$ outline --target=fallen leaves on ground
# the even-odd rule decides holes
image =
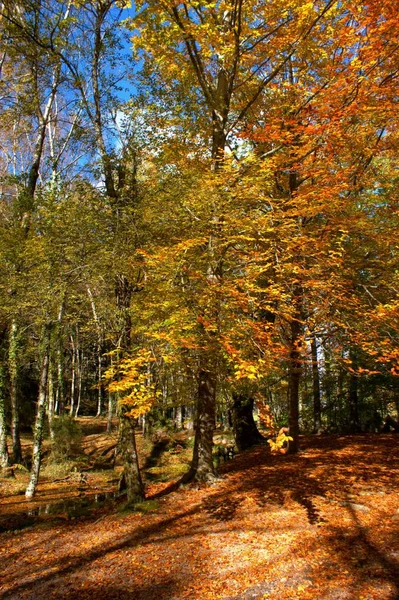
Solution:
[[[291,456],[273,456],[265,445],[239,455],[223,467],[221,479],[213,487],[183,488],[161,484],[149,485],[148,496],[157,500],[159,510],[147,514],[114,512],[81,520],[49,523],[1,536],[1,564],[0,591],[4,599],[51,599],[55,598],[161,600],[248,600],[257,599],[393,600],[399,598],[399,499],[398,494],[399,436],[389,435],[339,436],[303,438],[301,453]]]

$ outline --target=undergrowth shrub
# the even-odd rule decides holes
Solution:
[[[50,461],[56,463],[61,463],[69,460],[81,452],[82,432],[79,424],[70,415],[64,415],[54,420],[54,440],[51,447]]]

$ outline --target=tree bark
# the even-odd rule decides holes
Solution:
[[[111,434],[112,430],[112,425],[113,409],[113,405],[112,396],[111,392],[108,392],[108,406],[107,425],[107,434]]]
[[[291,341],[290,356],[289,379],[289,434],[293,439],[289,445],[289,453],[297,453],[299,449],[299,389],[302,370],[301,359],[301,353],[299,345],[300,341],[301,326],[296,314],[290,325],[291,327]]]
[[[213,462],[213,435],[215,427],[216,378],[214,374],[210,370],[201,369],[199,373],[198,398],[195,431],[195,437],[192,464],[190,470],[183,479],[185,481],[211,481],[216,478],[216,474]]]
[[[63,349],[62,337],[61,332],[61,328],[64,309],[65,299],[64,297],[60,306],[57,321],[56,335],[57,339],[57,386],[55,402],[54,413],[57,414],[62,414],[64,409],[64,372]]]
[[[53,443],[55,439],[54,424],[54,411],[55,403],[54,392],[54,388],[52,356],[50,354],[49,360],[48,383],[48,421],[50,438]]]
[[[102,341],[99,339],[97,351],[98,371],[98,392],[97,409],[96,416],[99,417],[102,415],[103,409],[103,392],[102,388],[103,384],[102,379]]]
[[[5,468],[9,466],[9,458],[7,442],[7,425],[6,421],[5,400],[5,372],[4,365],[0,362],[0,467]]]
[[[77,385],[78,393],[76,406],[75,417],[77,417],[81,406],[82,390],[83,370],[84,358],[83,351],[81,351],[77,348],[76,358],[77,380]]]
[[[177,407],[176,406],[174,419],[175,421],[175,425],[177,430],[180,431],[183,429],[183,410],[185,409],[181,405]]]
[[[75,399],[76,377],[76,348],[74,340],[73,335],[71,335],[70,340],[71,340],[72,350],[71,374],[71,392],[70,390],[71,397],[70,410],[69,412],[70,416],[74,416],[75,403]]]
[[[396,409],[397,417],[398,422],[399,420],[399,388],[398,390],[396,386],[394,389],[393,396]],[[395,384],[393,385],[397,385],[395,380]]]
[[[120,491],[126,491],[128,503],[132,503],[139,502],[145,499],[144,488],[141,476],[137,451],[135,435],[135,420],[126,416],[121,413],[120,420],[119,446],[124,468],[119,487]]]
[[[131,299],[133,290],[132,286],[128,279],[124,275],[119,274],[116,279],[115,292],[117,307],[119,315],[120,341],[120,346],[122,349],[126,349],[130,348],[131,342],[131,334],[132,324],[130,312]]]
[[[93,294],[89,286],[86,286],[92,310],[94,322],[95,322],[97,330],[97,354],[98,376],[98,394],[97,411],[96,416],[99,417],[101,416],[103,409],[103,402],[102,379],[102,363],[103,341],[103,333],[101,323],[98,315],[96,306]]]
[[[311,337],[311,346],[312,368],[313,392],[313,407],[314,425],[313,427],[314,433],[318,434],[321,433],[321,402],[320,381],[318,364],[317,345],[317,341],[314,333]]]
[[[233,418],[233,427],[235,442],[239,451],[243,451],[264,440],[263,436],[259,432],[253,417],[254,399],[249,395],[242,393],[233,393],[233,404],[232,408]]]
[[[47,395],[47,389],[49,362],[50,336],[50,325],[46,324],[43,334],[43,353],[37,410],[34,431],[34,436],[31,473],[29,482],[25,494],[26,498],[30,499],[34,496],[37,486],[39,477],[41,462],[41,454],[43,431],[46,405]]]
[[[20,438],[20,411],[18,389],[18,375],[19,367],[18,363],[19,359],[19,342],[18,327],[15,320],[11,323],[9,342],[8,367],[9,371],[10,385],[11,417],[11,433],[12,439],[13,461],[16,464],[22,464],[22,452]]]
[[[349,407],[349,429],[350,433],[357,433],[361,432],[360,422],[359,418],[358,395],[358,378],[356,374],[350,372],[349,379],[348,401]],[[354,356],[351,351],[350,356],[352,362],[352,366],[356,369],[356,361]]]

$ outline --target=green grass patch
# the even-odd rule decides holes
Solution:
[[[41,471],[41,475],[46,478],[50,480],[54,480],[63,478],[70,474],[76,467],[76,461],[70,460],[65,460],[61,462],[49,462],[42,467]]]
[[[166,482],[180,477],[184,475],[187,471],[189,467],[189,462],[183,462],[185,463],[168,464],[161,466],[152,467],[146,471],[150,475],[149,479],[153,481]]]
[[[136,503],[132,505],[132,509],[136,512],[140,512],[144,514],[146,514],[156,512],[159,510],[159,503],[155,500],[147,500],[142,502]]]
[[[156,512],[159,510],[159,503],[155,500],[144,500],[144,501],[133,503],[135,502],[125,502],[118,507],[118,512],[120,517],[124,517],[123,516],[133,512],[139,512],[143,514],[148,514]]]

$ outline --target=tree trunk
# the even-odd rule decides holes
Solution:
[[[77,378],[78,394],[76,408],[75,417],[77,417],[80,409],[82,394],[82,377],[84,358],[83,351],[81,352],[77,349],[76,357],[77,357],[76,363],[77,373]]]
[[[198,399],[193,457],[190,470],[183,479],[187,481],[195,480],[200,481],[212,481],[216,476],[213,460],[213,435],[215,427],[216,378],[215,374],[202,368],[199,373]]]
[[[177,430],[180,431],[183,429],[183,406],[177,406],[175,412],[175,425]]]
[[[134,429],[135,421],[126,417],[122,414],[120,414],[119,434],[121,453],[123,465],[123,473],[120,484],[120,490],[126,490],[129,503],[139,501],[144,499],[144,490],[139,469],[138,459]],[[124,275],[121,274],[116,277],[116,286],[115,290],[120,322],[120,345],[122,352],[130,348],[131,342],[131,329],[132,325],[130,311],[131,297],[133,288],[129,281]]]
[[[131,342],[131,332],[132,324],[130,312],[131,299],[133,290],[132,286],[126,276],[119,274],[116,279],[116,284],[115,291],[117,306],[119,317],[120,341],[120,345],[122,349],[126,349],[130,348]]]
[[[76,347],[74,341],[73,335],[71,335],[70,340],[71,340],[72,350],[71,376],[71,397],[70,412],[69,410],[70,416],[74,415],[75,403],[75,399],[76,377]]]
[[[53,364],[50,356],[48,379],[48,421],[50,438],[53,443],[55,439],[54,424],[54,410],[55,404],[54,389],[53,370],[52,368]]]
[[[57,389],[56,393],[55,414],[62,415],[64,410],[64,372],[63,349],[62,340],[60,328],[58,327],[58,337],[57,360]]]
[[[98,371],[98,391],[97,412],[95,416],[100,417],[103,411],[103,401],[102,378],[102,341],[99,340],[98,345],[97,351]]]
[[[302,369],[301,360],[300,341],[301,325],[298,319],[296,317],[291,323],[291,343],[290,356],[289,379],[289,434],[294,440],[290,442],[289,449],[289,453],[296,453],[299,449],[299,393],[300,381]]]
[[[11,326],[9,340],[9,347],[8,364],[10,383],[11,417],[11,430],[13,454],[13,462],[16,464],[22,464],[22,452],[20,438],[20,413],[18,389],[18,370],[19,349],[18,328],[17,324],[14,320]]]
[[[358,401],[358,377],[354,373],[350,373],[349,378],[348,402],[349,406],[349,429],[350,433],[357,433],[361,432],[360,422],[359,418]],[[355,369],[356,365],[356,361],[352,353],[350,353],[350,357],[352,361],[352,365]]]
[[[92,310],[94,321],[96,325],[97,331],[97,354],[98,376],[98,394],[97,411],[96,416],[100,417],[102,413],[103,407],[102,379],[102,363],[103,341],[103,335],[101,323],[98,315],[96,306],[93,294],[89,286],[86,286]]]
[[[108,392],[108,407],[107,426],[107,432],[109,435],[112,431],[112,425],[113,409],[113,405],[112,396],[111,392]]]
[[[254,399],[249,395],[242,393],[233,393],[233,404],[232,408],[233,418],[233,427],[235,442],[239,451],[243,451],[264,440],[263,436],[259,432],[253,417]]]
[[[121,414],[120,421],[119,446],[124,468],[119,487],[120,491],[126,491],[129,504],[141,501],[145,499],[144,488],[139,467],[139,463],[136,445],[135,432],[135,420]]]
[[[395,386],[393,396],[396,409],[397,417],[398,422],[399,420],[399,388],[398,390]],[[397,385],[395,380],[395,384],[393,385]]]
[[[314,333],[311,337],[311,346],[312,368],[313,390],[313,399],[314,433],[318,434],[321,433],[321,402],[320,381],[318,364],[317,345],[317,341]]]
[[[7,443],[7,425],[6,421],[5,400],[5,372],[4,365],[0,362],[0,468],[5,468],[9,466],[9,457]]]
[[[38,482],[41,463],[41,452],[43,431],[47,394],[47,389],[49,362],[50,330],[50,325],[46,324],[43,334],[43,355],[37,409],[34,431],[34,436],[31,473],[29,482],[25,494],[26,498],[30,499],[34,496]]]
[[[57,326],[55,332],[57,351],[57,386],[53,414],[62,414],[64,407],[64,375],[63,352],[63,347],[61,331],[65,302],[65,298],[66,294],[64,292],[57,317]]]

